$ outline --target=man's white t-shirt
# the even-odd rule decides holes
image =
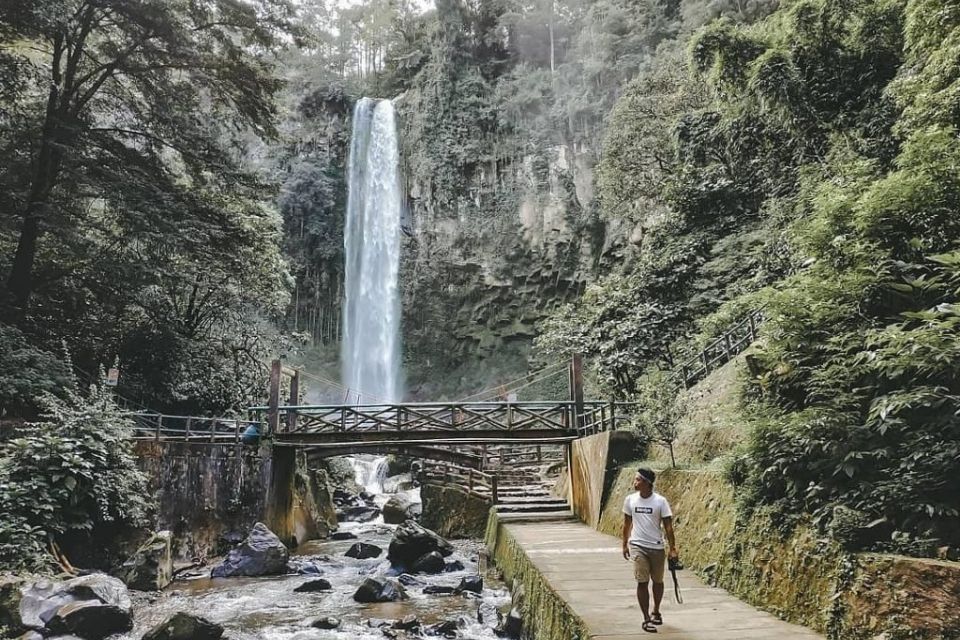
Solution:
[[[663,518],[672,517],[672,512],[668,501],[661,495],[654,491],[648,498],[643,498],[639,492],[634,492],[625,499],[623,510],[624,514],[632,517],[633,523],[629,543],[635,545],[655,549],[663,549],[665,545],[661,528],[661,522]]]

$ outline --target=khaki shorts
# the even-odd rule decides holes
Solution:
[[[629,544],[630,555],[634,569],[634,575],[637,582],[645,583],[651,580],[656,584],[660,584],[664,582],[664,575],[666,560],[666,554],[664,549],[656,549]]]

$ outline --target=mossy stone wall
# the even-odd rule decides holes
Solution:
[[[468,538],[481,539],[485,534],[490,506],[487,501],[454,487],[442,487],[428,484],[421,487],[422,514],[420,523],[442,536],[450,538]]]
[[[491,511],[485,538],[489,556],[500,570],[514,593],[521,589],[524,594],[520,604],[524,625],[524,637],[539,640],[586,640],[590,637],[589,631],[583,622],[554,590],[530,560],[520,545],[513,539],[508,530],[499,520],[495,512]]]

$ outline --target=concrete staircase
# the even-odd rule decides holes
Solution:
[[[547,485],[537,482],[526,484],[509,484],[498,489],[498,503],[495,508],[497,514],[501,521],[523,522],[564,521],[574,521],[575,517],[568,502],[564,499],[551,494]]]

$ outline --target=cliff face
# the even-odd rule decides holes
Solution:
[[[579,295],[603,253],[607,229],[597,218],[594,195],[595,151],[585,146],[554,145],[516,158],[499,157],[487,163],[459,167],[455,189],[443,186],[411,164],[416,138],[402,139],[407,184],[409,237],[405,239],[401,269],[404,315],[404,341],[412,393],[442,393],[487,382],[482,376],[493,371],[468,371],[482,361],[498,360],[500,369],[524,371],[526,356],[536,332],[536,324],[553,309]],[[439,369],[454,373],[446,386],[424,386],[425,372]],[[409,109],[400,108],[400,118],[411,116]]]

